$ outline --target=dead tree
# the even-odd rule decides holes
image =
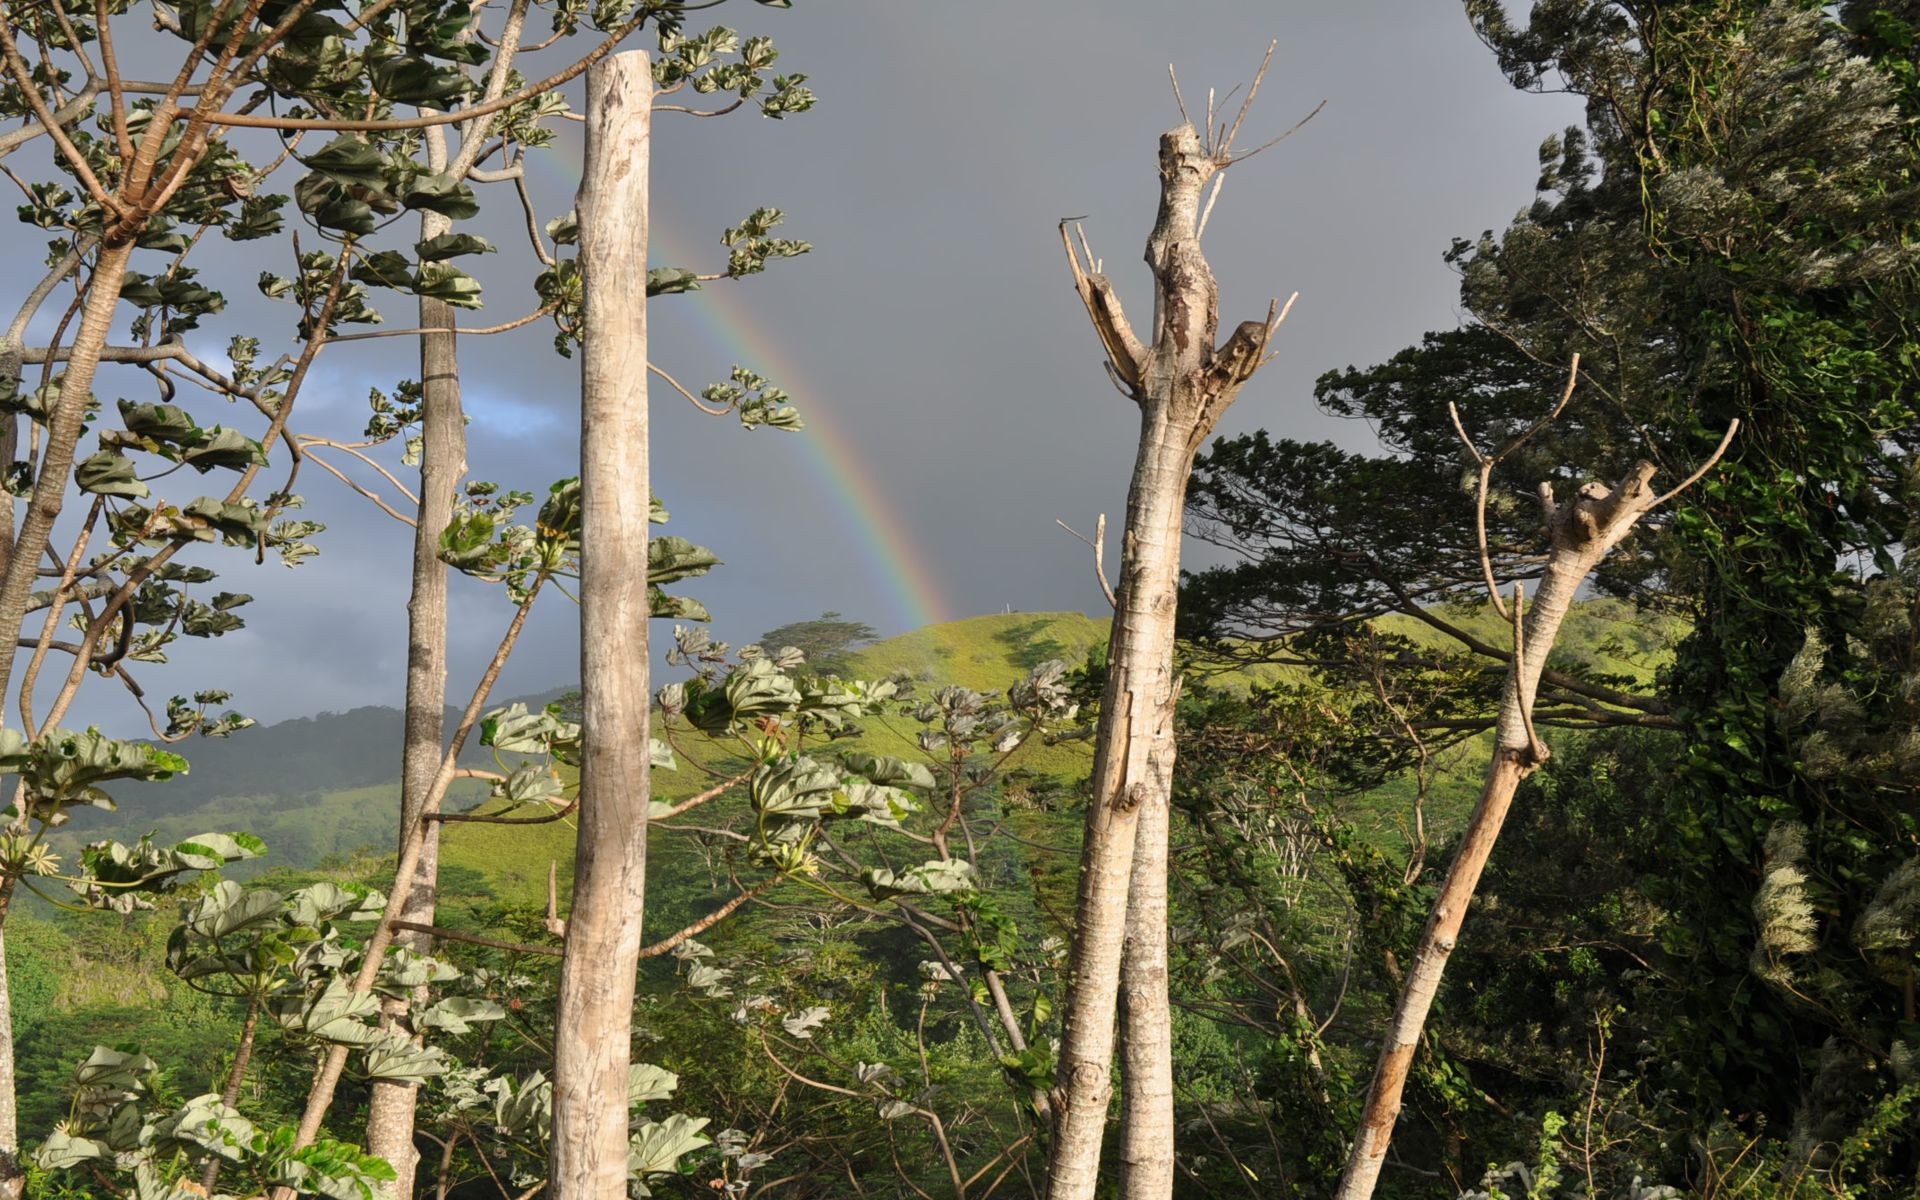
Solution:
[[[1286,314],[1276,302],[1263,320],[1243,322],[1219,342],[1218,289],[1199,241],[1224,169],[1258,151],[1235,157],[1230,148],[1260,83],[1258,76],[1233,123],[1215,128],[1210,110],[1204,136],[1186,121],[1159,139],[1160,206],[1144,255],[1153,275],[1155,302],[1151,340],[1138,339],[1082,233],[1077,246],[1065,220],[1059,226],[1076,286],[1107,356],[1107,373],[1140,412],[1140,436],[1129,494],[1083,849],[1061,1059],[1053,1092],[1054,1130],[1048,1193],[1055,1200],[1086,1200],[1094,1194],[1110,1101],[1116,1008],[1125,1010],[1123,1163],[1129,1200],[1167,1197],[1172,1193],[1174,1124],[1166,936],[1168,803],[1174,760],[1174,622],[1185,492],[1196,452],[1244,384],[1268,358],[1268,342]]]
[[[1649,487],[1655,468],[1640,462],[1615,486],[1587,483],[1567,504],[1556,503],[1550,483],[1541,483],[1538,494],[1549,544],[1548,561],[1531,603],[1523,607],[1523,591],[1516,585],[1510,610],[1502,600],[1489,564],[1485,568],[1493,604],[1515,626],[1514,648],[1498,713],[1492,757],[1483,789],[1423,931],[1383,1044],[1335,1200],[1369,1200],[1375,1188],[1396,1122],[1409,1069],[1467,911],[1519,785],[1546,762],[1549,753],[1534,727],[1532,712],[1542,673],[1562,624],[1584,581],[1646,514],[1699,479],[1723,454],[1738,428],[1736,421],[1706,464],[1671,491],[1657,495]],[[1562,400],[1549,416],[1494,455],[1483,454],[1467,438],[1455,413],[1455,425],[1479,469],[1482,557],[1486,563],[1484,511],[1488,479],[1495,464],[1558,415],[1572,393],[1579,375],[1576,355]]]

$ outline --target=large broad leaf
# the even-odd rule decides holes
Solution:
[[[669,770],[677,770],[677,761],[670,745],[661,739],[649,737],[649,766]]]
[[[158,403],[136,403],[120,400],[118,406],[123,424],[127,430],[144,438],[181,443],[197,440],[200,431],[193,418],[177,405]]]
[[[294,199],[297,206],[323,228],[359,236],[369,236],[377,230],[378,222],[374,208],[368,201],[350,193],[342,186],[320,175],[308,175],[297,182],[294,189]]]
[[[830,1010],[822,1006],[814,1006],[781,1020],[782,1027],[788,1035],[805,1040],[811,1040],[814,1030],[824,1025],[831,1015]]]
[[[401,54],[376,63],[371,68],[371,76],[382,97],[401,103],[438,105],[449,98],[461,95],[470,90],[471,82],[456,68],[439,66],[422,58]]]
[[[461,570],[482,569],[494,560],[494,536],[498,522],[491,511],[482,510],[455,517],[443,531],[440,540],[440,558],[449,565]]]
[[[453,1034],[462,1034],[470,1031],[471,1023],[500,1020],[506,1016],[506,1009],[496,1002],[482,998],[453,996],[441,999],[419,1014],[415,1023],[422,1028],[437,1028]]]
[[[376,1081],[403,1084],[419,1083],[446,1073],[449,1064],[444,1052],[435,1047],[415,1045],[408,1036],[397,1030],[389,1030],[382,1034],[365,1052],[362,1069],[369,1078]]]
[[[380,1009],[380,999],[371,993],[355,994],[348,980],[335,976],[318,994],[298,995],[279,998],[272,1002],[271,1010],[276,1020],[283,1028],[334,1043],[367,1047],[380,1039],[381,1031],[366,1023],[368,1019],[378,1017]]]
[[[223,880],[190,909],[183,927],[191,935],[210,940],[223,939],[245,930],[277,927],[286,905],[279,894],[265,889],[244,890],[234,881]]]
[[[90,494],[142,498],[151,495],[148,486],[137,478],[135,464],[129,459],[111,450],[101,450],[75,465],[75,482],[81,490]]]
[[[402,200],[406,208],[430,210],[455,220],[470,219],[478,214],[479,206],[472,188],[463,181],[445,173],[421,175],[413,181],[413,185]]]
[[[702,289],[697,271],[687,268],[662,267],[648,270],[646,292],[649,297],[662,295],[683,293]]]
[[[320,882],[295,891],[287,899],[287,915],[297,925],[315,929],[333,921],[354,921],[375,919],[384,912],[385,898],[377,891],[352,891],[330,882]]]
[[[850,751],[842,753],[841,758],[847,768],[876,784],[895,786],[908,786],[931,791],[936,785],[935,778],[930,768],[923,763],[888,756]]]
[[[265,513],[260,509],[239,503],[231,503],[210,497],[201,497],[187,504],[180,510],[184,517],[203,523],[214,531],[227,537],[251,542],[264,532]]]
[[[87,1162],[112,1162],[115,1153],[106,1142],[68,1134],[56,1128],[47,1136],[33,1155],[33,1162],[42,1169],[55,1171],[68,1169]]]
[[[386,160],[380,151],[358,134],[342,133],[313,154],[298,157],[311,170],[337,183],[379,189],[385,186]]]
[[[790,677],[780,671],[768,659],[754,659],[731,673],[724,685],[723,691],[735,721],[744,721],[764,716],[782,716],[792,713],[801,700],[799,690]]]
[[[414,263],[398,252],[391,250],[383,250],[363,255],[350,270],[350,278],[370,285],[405,290],[412,286]]]
[[[972,866],[964,860],[934,860],[899,872],[884,868],[869,868],[863,874],[863,880],[870,894],[877,900],[886,900],[896,896],[910,894],[943,894],[969,890],[975,885]]]
[[[217,426],[206,431],[205,440],[183,453],[180,459],[204,473],[218,466],[239,470],[251,466],[265,466],[268,460],[262,444],[236,430]]]
[[[562,783],[551,767],[544,762],[528,761],[514,769],[497,789],[497,793],[517,805],[557,801],[563,794]]]
[[[712,620],[710,611],[700,602],[690,597],[671,595],[656,585],[649,585],[649,614],[655,618],[667,618],[706,622]]]
[[[153,1136],[158,1147],[167,1152],[177,1147],[194,1147],[231,1162],[238,1162],[243,1159],[255,1136],[255,1127],[238,1112],[224,1104],[219,1095],[208,1093],[189,1100],[179,1111],[153,1124]]]
[[[545,754],[556,747],[578,743],[581,729],[577,724],[565,721],[549,711],[529,712],[524,704],[516,703],[488,714],[482,721],[482,743],[505,753]]]
[[[465,254],[494,253],[496,248],[484,237],[466,233],[446,233],[416,243],[414,248],[421,261],[440,261]]]
[[[494,1094],[494,1122],[503,1132],[538,1143],[546,1141],[551,1128],[552,1084],[543,1073],[537,1071],[522,1080],[502,1076],[490,1081],[485,1087]]]
[[[854,781],[835,792],[835,814],[888,827],[898,827],[899,822],[920,808],[910,794],[898,788]]]
[[[833,794],[841,782],[837,772],[830,767],[803,756],[761,766],[749,782],[749,796],[756,812],[794,819],[816,818],[833,803]]]
[[[265,844],[250,834],[238,833],[229,835],[205,834],[171,847],[156,846],[148,836],[132,846],[112,841],[90,843],[82,850],[83,877],[67,884],[88,905],[126,912],[150,905],[145,896],[171,888],[185,873],[211,870],[229,862],[255,857],[264,852]]]
[[[146,1055],[133,1052],[115,1050],[104,1046],[96,1046],[87,1059],[74,1069],[74,1082],[81,1088],[131,1092],[140,1088],[145,1078],[158,1068],[158,1064]]]
[[[636,1125],[630,1141],[628,1168],[629,1178],[640,1179],[648,1175],[672,1173],[678,1171],[680,1157],[712,1143],[698,1132],[709,1122],[706,1118],[694,1118],[681,1114],[673,1114],[662,1122],[643,1120]]]
[[[228,863],[257,857],[265,852],[266,844],[254,835],[241,832],[227,834],[210,832],[199,834],[175,844],[171,849],[182,863],[194,869],[211,870]]]
[[[654,1065],[645,1063],[633,1063],[629,1069],[629,1107],[652,1101],[667,1098],[676,1090],[679,1081],[677,1074]]]
[[[712,551],[678,536],[664,535],[648,540],[648,582],[655,584],[665,584],[689,577],[703,575],[721,562]]]
[[[480,282],[453,265],[443,262],[423,262],[414,278],[412,290],[418,295],[439,300],[455,307],[477,309],[482,306]]]
[[[382,965],[379,981],[382,988],[392,994],[397,994],[401,991],[458,978],[461,973],[449,964],[435,957],[400,948],[393,951]]]

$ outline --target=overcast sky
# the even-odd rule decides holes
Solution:
[[[806,72],[821,101],[814,111],[776,123],[744,111],[723,119],[656,118],[653,262],[711,270],[724,260],[718,233],[757,205],[777,205],[816,252],[750,279],[653,302],[653,360],[692,386],[722,378],[736,361],[763,371],[791,392],[812,427],[792,436],[702,416],[663,388],[653,390],[655,480],[677,533],[714,548],[728,565],[680,587],[710,605],[719,637],[745,642],[771,626],[833,609],[892,634],[926,621],[1012,609],[1095,611],[1102,605],[1086,550],[1055,526],[1121,518],[1136,433],[1136,411],[1108,383],[1056,237],[1060,216],[1086,214],[1086,231],[1136,313],[1148,310],[1142,249],[1156,203],[1156,135],[1177,122],[1166,66],[1176,64],[1191,109],[1250,78],[1269,39],[1280,39],[1273,67],[1240,140],[1257,146],[1326,100],[1325,111],[1288,141],[1231,172],[1206,235],[1227,326],[1264,315],[1270,297],[1301,294],[1275,345],[1281,356],[1251,382],[1221,427],[1370,443],[1370,433],[1317,413],[1310,385],[1325,370],[1380,361],[1428,330],[1457,324],[1456,280],[1440,259],[1451,238],[1503,225],[1530,200],[1539,141],[1579,115],[1566,99],[1513,92],[1451,0],[972,0],[800,0],[787,12],[735,0],[715,17],[777,38],[783,69]],[[262,720],[399,700],[409,531],[312,470],[300,481],[314,515],[329,524],[320,555],[294,572],[232,552],[204,556],[228,589],[255,594],[245,631],[186,647],[142,680],[158,696],[219,684]],[[550,324],[461,344],[474,476],[536,491],[576,469],[578,363],[553,354]],[[414,373],[405,339],[329,348],[300,403],[299,427],[351,432],[364,420],[366,390]],[[484,325],[528,310],[529,256],[510,194],[496,189],[476,228],[503,247],[475,269],[489,286]],[[552,595],[503,681],[501,695],[543,689],[577,677],[573,606]],[[455,687],[470,685],[509,612],[498,590],[462,581],[456,590]],[[250,287],[262,263],[223,251],[231,309],[197,344],[209,351],[262,314],[288,326]],[[532,181],[545,217],[567,209],[578,175],[577,126]],[[82,716],[118,725],[128,715],[99,683]],[[38,257],[39,238],[20,235],[13,262]],[[385,296],[390,322],[409,324],[404,303]]]

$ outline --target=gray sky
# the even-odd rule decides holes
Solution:
[[[1539,140],[1579,116],[1567,99],[1514,93],[1449,0],[1350,0],[1281,4],[1234,0],[988,0],[964,4],[803,0],[787,12],[737,1],[712,16],[777,38],[783,69],[806,72],[822,101],[814,111],[776,123],[744,111],[723,119],[656,118],[654,263],[712,268],[724,261],[717,234],[758,204],[777,205],[816,252],[747,280],[653,302],[653,360],[692,386],[721,379],[735,362],[762,370],[791,392],[813,427],[800,434],[740,430],[655,387],[654,475],[677,533],[714,548],[728,565],[679,587],[712,607],[718,637],[745,642],[772,625],[834,609],[893,634],[920,622],[1003,610],[1099,609],[1089,553],[1054,525],[1056,516],[1087,530],[1103,510],[1118,527],[1136,432],[1136,413],[1105,379],[1095,338],[1073,293],[1054,225],[1075,213],[1137,314],[1148,306],[1141,251],[1156,203],[1155,138],[1177,120],[1165,67],[1176,64],[1190,109],[1250,78],[1269,39],[1281,42],[1240,144],[1259,145],[1326,99],[1323,113],[1289,140],[1231,172],[1206,236],[1228,325],[1264,315],[1269,297],[1301,293],[1270,364],[1248,387],[1221,427],[1370,443],[1369,431],[1329,420],[1312,407],[1311,382],[1326,369],[1375,362],[1457,317],[1455,278],[1439,259],[1451,239],[1502,225],[1530,199]],[[231,552],[205,555],[227,589],[255,594],[247,631],[181,647],[173,665],[144,672],[151,695],[231,685],[239,708],[265,720],[399,699],[409,531],[313,470],[300,483],[327,532],[320,556],[293,572]],[[538,492],[577,463],[577,362],[553,355],[550,324],[461,343],[474,475]],[[356,432],[368,387],[412,374],[405,340],[329,348],[294,423],[310,432]],[[503,248],[475,267],[489,288],[484,325],[528,310],[529,256],[510,194],[493,189],[477,228]],[[542,689],[576,677],[575,609],[557,595],[535,619],[500,694]],[[470,685],[509,612],[499,591],[462,581],[456,592],[455,687]],[[250,285],[262,263],[223,251],[230,311],[200,344],[211,350],[269,309]],[[579,158],[569,149],[534,179],[544,218],[570,206]],[[82,717],[118,723],[127,715],[98,682]],[[391,293],[381,303],[392,324],[411,323]],[[22,236],[11,261],[38,255],[39,238]]]

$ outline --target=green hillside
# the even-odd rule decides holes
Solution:
[[[1040,614],[1014,613],[978,617],[932,626],[868,645],[849,654],[851,675],[874,679],[904,672],[923,687],[957,685],[984,691],[1005,689],[1037,664],[1056,658],[1076,666],[1106,638],[1107,622],[1076,613]],[[533,826],[449,825],[443,838],[442,863],[487,881],[490,898],[517,905],[544,902],[548,862],[555,863],[562,892],[570,881],[574,831],[571,820]],[[703,913],[710,896],[730,895],[730,884],[717,865],[680,835],[657,832],[649,859],[649,929],[671,929]],[[679,769],[653,775],[654,794],[665,800],[682,799],[712,785],[715,773],[725,776],[741,768],[726,749],[700,739],[677,738]],[[1089,742],[1052,746],[1030,743],[1009,760],[1008,768],[1067,781],[1084,777],[1092,762]],[[837,749],[917,756],[913,723],[871,719],[855,737],[834,743]],[[1074,820],[1056,824],[1047,813],[1015,813],[1012,819],[1047,838],[1076,837]],[[717,802],[705,815],[706,823],[717,824],[728,812],[727,802]]]
[[[132,839],[146,832],[174,840],[208,830],[248,830],[261,836],[271,849],[268,858],[235,869],[242,877],[275,868],[306,869],[365,850],[385,854],[395,838],[401,715],[394,709],[372,706],[245,730],[229,740],[201,740],[186,747],[193,771],[168,783],[125,789],[118,813],[82,810],[60,840],[69,846],[103,836]],[[935,625],[870,644],[850,653],[850,673],[870,679],[903,673],[923,687],[958,685],[984,691],[1002,690],[1038,663],[1057,658],[1077,667],[1107,636],[1108,621],[1079,613],[1012,613],[981,616]],[[547,861],[557,862],[564,882],[569,873],[573,832],[570,821],[550,825],[509,827],[468,824],[449,827],[443,860],[475,894],[512,903],[537,903],[544,899]],[[1577,606],[1567,624],[1555,664],[1645,684],[1665,662],[1679,625],[1646,617],[1613,600],[1593,600]],[[684,798],[712,782],[702,768],[726,770],[727,753],[705,742],[681,739],[682,768],[655,774],[655,789],[664,799]],[[1069,783],[1085,776],[1091,762],[1088,742],[1028,746],[1008,765],[1016,771]],[[1444,755],[1439,801],[1443,814],[1458,807],[1476,786],[1486,747],[1472,741]],[[912,723],[873,719],[844,747],[893,754],[914,753]],[[1505,644],[1505,624],[1485,607],[1440,614],[1490,644]],[[1450,645],[1447,637],[1411,617],[1383,618],[1382,627],[1436,648]],[[465,809],[485,797],[485,785],[464,780],[456,784],[450,808]],[[1398,784],[1371,799],[1382,808],[1399,808]],[[486,749],[475,746],[461,757],[469,765],[492,765]],[[1242,670],[1211,679],[1219,687],[1250,677]],[[1254,672],[1265,678],[1299,678],[1298,673],[1282,669]],[[558,690],[522,699],[533,706],[560,696]]]

